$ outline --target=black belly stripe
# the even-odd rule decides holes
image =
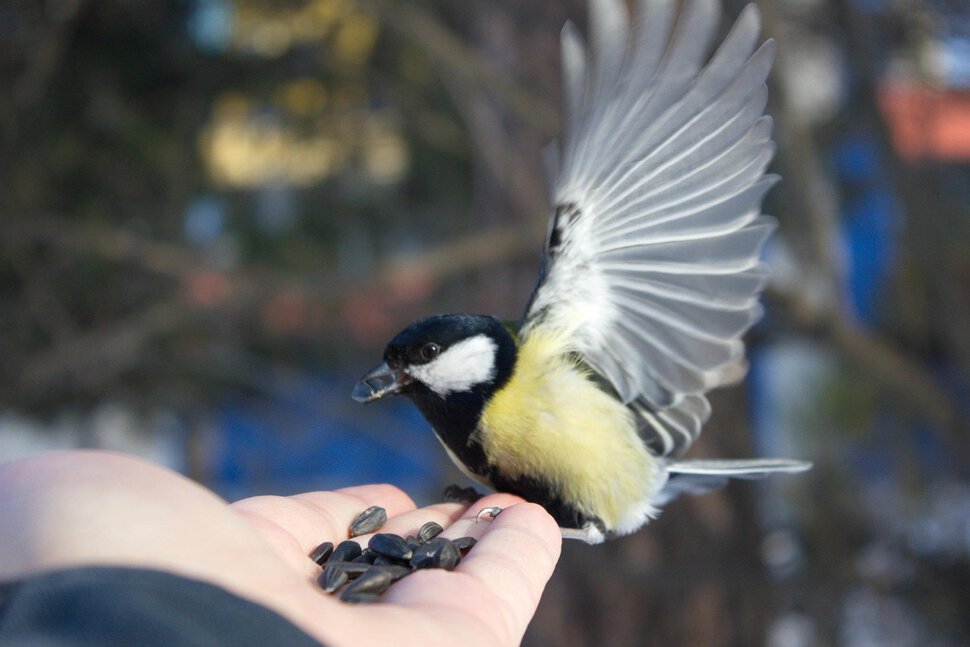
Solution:
[[[482,445],[477,439],[476,431],[487,395],[494,391],[494,384],[488,390],[480,387],[467,392],[449,394],[445,399],[421,385],[417,385],[407,394],[431,425],[437,436],[471,473],[481,475],[497,491],[511,493],[543,506],[563,529],[582,529],[589,524],[593,524],[606,536],[611,535],[600,518],[584,514],[575,507],[562,499],[554,489],[541,480],[531,477],[509,477],[500,473],[490,465]]]
[[[552,488],[541,481],[530,477],[509,478],[491,468],[488,475],[496,490],[511,493],[519,496],[526,500],[542,505],[557,522],[560,528],[573,529],[582,529],[588,524],[592,524],[596,527],[606,536],[610,535],[602,520],[597,517],[584,514],[574,507],[561,499]]]

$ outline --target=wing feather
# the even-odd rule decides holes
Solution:
[[[711,181],[720,178],[724,171],[739,165],[750,172],[760,175],[764,171],[764,167],[759,168],[755,165],[765,153],[770,158],[774,151],[774,146],[770,139],[771,119],[763,116],[755,128],[750,129],[743,138],[739,139],[730,147],[712,154],[696,155],[683,159],[678,163],[651,176],[652,183],[641,178],[635,186],[634,198],[638,200],[640,205],[649,204],[648,199],[662,198],[672,193],[676,196],[685,197],[678,192],[682,189],[694,189],[705,188],[709,190]],[[734,174],[741,175],[741,168]]]
[[[590,48],[574,26],[568,23],[562,33],[565,131],[560,148],[550,150],[552,197],[556,210],[550,226],[540,282],[530,301],[521,334],[546,325],[566,334],[572,351],[607,380],[636,415],[646,443],[659,454],[678,454],[693,442],[710,413],[705,391],[723,384],[743,361],[744,347],[740,337],[762,313],[758,298],[767,276],[759,260],[760,249],[774,227],[774,220],[760,214],[762,198],[777,178],[764,175],[774,151],[770,119],[762,115],[767,101],[766,79],[775,53],[772,41],[759,45],[760,15],[753,5],[746,7],[714,55],[707,57],[721,20],[718,0],[686,0],[678,16],[676,0],[639,0],[633,26],[621,0],[590,0]]]

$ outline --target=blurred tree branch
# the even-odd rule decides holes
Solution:
[[[508,72],[494,65],[474,49],[469,47],[433,14],[415,3],[390,0],[358,0],[360,4],[371,9],[379,18],[384,26],[426,51],[429,57],[434,63],[455,76],[463,77],[497,97],[520,121],[545,138],[550,139],[558,134],[559,110],[543,98],[535,95],[513,79]]]
[[[945,214],[958,211],[945,203],[946,191],[939,187],[940,167],[928,158],[910,166],[903,163],[893,150],[889,129],[876,102],[878,92],[877,37],[871,24],[850,1],[838,0],[835,5],[855,47],[854,65],[859,99],[854,107],[859,110],[874,133],[894,187],[905,211],[905,236],[909,243],[908,260],[917,266],[932,303],[931,310],[940,314],[931,318],[930,324],[954,351],[954,357],[964,377],[970,380],[970,301],[965,293],[961,263],[964,249],[956,249]],[[915,50],[930,51],[931,47],[924,29],[912,34],[919,42],[911,44]],[[929,87],[937,84],[929,78],[930,71],[919,65],[920,80]]]
[[[820,334],[832,342],[840,353],[863,371],[865,375],[888,390],[913,409],[920,412],[942,428],[948,439],[956,447],[964,447],[966,442],[964,430],[967,423],[952,396],[922,364],[888,341],[856,325],[833,309],[819,307],[804,295],[790,289],[784,290],[770,287],[768,296],[789,314],[800,331]]]
[[[438,284],[475,269],[490,267],[537,254],[543,232],[537,227],[525,232],[520,226],[508,226],[475,232],[416,254],[384,261],[370,276],[351,282],[294,279],[265,268],[223,275],[232,284],[225,301],[216,306],[217,311],[250,310],[272,296],[283,292],[297,294],[331,308],[338,307],[355,294],[392,287],[405,276],[419,274]],[[962,418],[950,395],[938,383],[931,373],[891,344],[852,324],[832,309],[822,309],[800,293],[773,291],[773,295],[803,330],[822,332],[848,358],[874,379],[947,430],[951,441],[956,441]],[[49,349],[25,361],[24,384],[43,391],[84,367],[98,366],[103,379],[120,374],[138,355],[139,344],[196,321],[195,317],[214,307],[190,302],[184,293],[169,297],[124,321],[56,343]],[[178,245],[149,240],[132,233],[90,224],[79,226],[69,220],[50,218],[21,218],[14,231],[19,244],[38,239],[64,249],[86,249],[120,261],[143,263],[145,268],[183,279],[209,269],[194,252]]]
[[[785,143],[780,148],[778,160],[788,170],[784,175],[788,190],[797,197],[795,208],[800,213],[811,234],[811,264],[825,279],[826,297],[833,301],[837,310],[846,311],[842,287],[845,279],[844,261],[840,253],[839,198],[832,180],[825,173],[814,134],[808,125],[800,120],[783,83],[774,82],[772,86],[773,98],[777,104],[775,119],[780,134],[775,138]],[[786,43],[792,42],[790,30],[786,30],[786,23],[780,18],[775,0],[764,0],[758,4],[762,12],[765,35],[777,41],[776,70],[791,69],[787,60],[789,55]]]
[[[795,292],[795,286],[789,286],[786,292],[774,291],[801,327],[821,331],[848,358],[874,380],[912,404],[943,429],[951,444],[962,449],[968,448],[963,430],[968,422],[952,397],[922,363],[906,354],[904,350],[860,326],[847,314],[848,306],[844,301],[845,272],[840,254],[839,198],[832,181],[826,174],[816,142],[817,138],[808,125],[800,120],[781,84],[775,84],[778,105],[777,120],[785,146],[781,147],[779,158],[788,169],[789,187],[798,198],[797,209],[803,214],[813,233],[814,255],[811,265],[820,269],[828,284],[828,295],[831,306],[811,306],[806,295]],[[864,37],[855,12],[845,2],[838,2],[856,48],[852,61],[857,65],[858,100],[853,104],[864,113],[890,170],[896,190],[900,192],[907,212],[903,219],[911,228],[916,220],[915,197],[889,144],[888,132],[875,103],[876,85],[871,38]],[[793,41],[774,0],[763,0],[759,4],[763,13],[766,33],[780,42],[777,54],[778,69],[790,69],[786,62],[788,51],[783,44]],[[914,255],[930,262],[940,256],[928,248]],[[956,282],[942,280],[940,289],[952,297]],[[943,327],[961,320],[941,316]],[[953,298],[953,309],[958,309],[963,299]],[[938,214],[940,210],[930,208],[925,213]],[[966,345],[961,342],[954,347],[958,349]],[[924,236],[915,238],[916,245]],[[945,271],[937,276],[950,276]]]

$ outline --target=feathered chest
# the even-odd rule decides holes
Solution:
[[[628,502],[643,499],[645,490],[651,487],[651,475],[658,473],[656,461],[638,437],[632,412],[612,395],[600,389],[586,370],[569,359],[559,337],[533,331],[520,346],[516,366],[511,379],[488,400],[483,409],[476,434],[489,466],[511,478],[538,475],[569,501],[588,501],[604,514],[603,503],[608,501],[606,516],[618,515]]]

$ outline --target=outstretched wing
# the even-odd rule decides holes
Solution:
[[[761,215],[761,199],[777,178],[763,175],[774,151],[770,118],[763,116],[774,49],[771,40],[757,48],[761,16],[752,4],[744,10],[728,36],[707,64],[707,53],[721,21],[717,0],[687,0],[678,17],[676,0],[640,0],[633,28],[621,0],[590,0],[591,53],[570,23],[562,36],[566,125],[562,145],[553,157],[552,194],[555,211],[550,225],[540,281],[530,302],[521,334],[546,325],[567,333],[573,350],[612,384],[619,396],[641,415],[646,442],[660,454],[678,453],[693,441],[710,412],[704,393],[741,373],[744,350],[740,337],[762,314],[757,299],[767,279],[758,252],[774,227],[774,220]]]

